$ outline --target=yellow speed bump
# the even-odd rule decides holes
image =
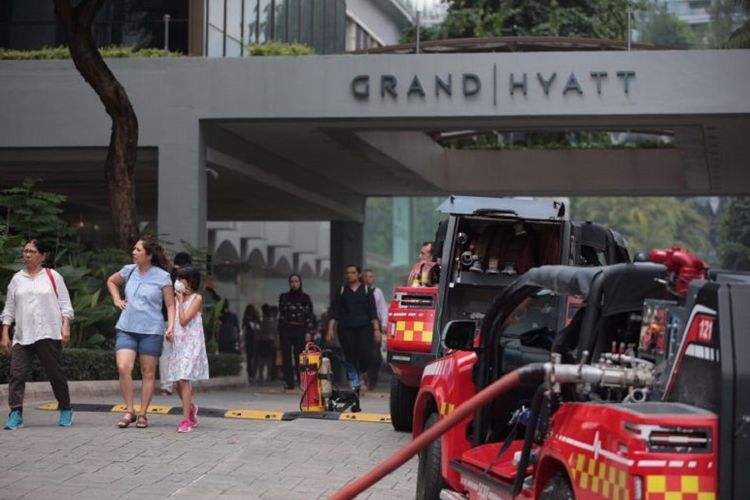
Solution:
[[[278,421],[282,420],[284,414],[283,412],[279,412],[255,410],[232,409],[227,411],[224,415],[225,418],[247,419],[252,420],[274,420]]]
[[[148,408],[148,413],[161,414],[168,414],[172,408],[171,406],[150,405]],[[111,410],[113,412],[126,412],[128,408],[124,405],[114,405]],[[138,413],[141,411],[140,405],[136,404],[134,407],[135,412]]]
[[[341,414],[339,420],[359,421],[364,422],[387,423],[391,423],[391,417],[387,414],[365,413],[357,412],[359,413],[346,412]]]

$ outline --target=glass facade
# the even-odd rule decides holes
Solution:
[[[287,43],[300,43],[310,46],[319,54],[342,53],[345,49],[346,0],[208,0],[206,14],[207,35],[206,40],[206,55],[216,57],[229,57],[245,55],[249,45],[274,40]]]
[[[171,51],[188,53],[188,0],[157,0],[146,2],[139,0],[104,0],[95,21],[94,34],[97,46],[123,45],[138,48],[165,48],[165,25],[163,17],[166,13],[170,16],[168,46]],[[66,44],[65,34],[55,15],[53,1],[0,0],[0,47],[8,49],[25,50],[32,50],[44,47],[54,47]]]

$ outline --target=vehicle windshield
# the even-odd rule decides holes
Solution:
[[[518,338],[527,332],[547,330],[552,336],[557,329],[559,317],[558,310],[559,297],[548,290],[541,290],[523,300],[506,318],[502,326],[501,338]]]

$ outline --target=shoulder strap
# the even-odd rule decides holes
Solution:
[[[56,296],[57,297],[59,298],[59,296],[56,283],[51,271],[49,268],[44,268],[47,275],[51,283]]]
[[[134,266],[131,270],[126,279],[125,283],[127,286],[127,283],[131,277],[133,273],[137,267],[137,265],[134,265]]]

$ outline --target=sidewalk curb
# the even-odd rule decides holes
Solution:
[[[101,380],[97,381],[68,381],[71,400],[74,404],[77,400],[83,400],[93,397],[101,397],[120,394],[119,380]],[[208,380],[193,382],[193,391],[198,392],[206,392],[231,388],[247,386],[247,379],[245,375],[237,375],[235,376],[216,377]],[[25,392],[24,403],[31,403],[56,400],[49,382],[27,382]],[[8,384],[0,384],[0,407],[7,408],[8,390]],[[136,392],[140,391],[141,380],[134,380],[133,385]],[[158,379],[156,387],[158,391]]]
[[[311,411],[299,411],[285,412],[269,410],[225,409],[199,407],[197,415],[203,417],[212,417],[251,420],[282,421],[292,421],[300,418],[305,419],[339,420],[369,423],[391,424],[390,414],[383,414],[359,412]],[[127,411],[124,405],[73,403],[73,411],[78,412],[110,412],[121,413]],[[151,414],[174,415],[182,415],[183,410],[182,406],[149,405],[147,413]],[[58,409],[58,403],[46,403],[37,407],[41,410],[54,411]],[[135,404],[135,411],[140,413],[140,406]]]

